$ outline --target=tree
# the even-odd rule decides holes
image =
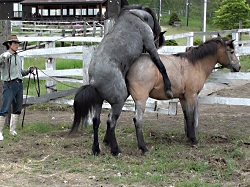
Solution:
[[[181,21],[178,16],[178,14],[174,12],[174,13],[171,14],[169,21],[169,25],[172,25],[173,27],[174,22],[180,22]]]
[[[246,0],[223,0],[220,7],[218,11],[215,12],[215,16],[213,19],[213,24],[224,30],[228,30],[235,29],[239,27],[239,21],[242,21],[243,25],[243,27],[248,25],[248,18],[250,14],[250,9],[249,4],[246,3]]]

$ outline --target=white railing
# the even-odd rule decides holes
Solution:
[[[73,46],[71,47],[58,47],[43,49],[32,49],[24,51],[20,51],[20,56],[27,58],[39,56],[50,58],[63,58],[82,59],[85,65],[90,62],[91,55],[95,47],[79,46]],[[49,42],[71,42],[101,42],[102,38],[100,37],[18,37],[20,41],[26,41],[30,42],[32,41]],[[238,98],[216,97],[211,97],[203,96],[199,98],[199,103],[204,104],[218,104],[237,105],[241,105],[250,106],[250,98]],[[248,46],[249,42],[238,41],[239,32],[250,32],[250,29],[238,29],[240,30],[226,31],[219,31],[222,33],[233,33],[237,44],[244,43],[244,45],[236,45],[236,54],[239,56],[246,55],[250,55],[250,46]],[[250,82],[250,73],[224,73],[220,72],[220,73],[215,72],[210,75],[210,78],[219,79],[240,79],[245,80]],[[156,111],[159,112],[171,114],[176,114],[177,100],[160,101],[157,101],[158,108],[156,108]],[[78,69],[72,70],[42,70],[49,76],[72,76],[70,75],[82,76],[84,77],[86,70]],[[167,54],[171,54],[180,52],[184,52],[187,46],[165,46],[159,49],[159,53]],[[198,33],[190,32],[192,33],[187,33],[169,36],[166,36],[166,39],[176,39],[182,37],[186,37],[189,45],[192,44],[193,36],[205,34],[203,33]],[[156,100],[149,99],[147,104],[148,108],[147,111],[152,111],[152,107]],[[131,101],[128,100],[129,105],[124,105],[124,111],[135,107],[131,105]],[[217,34],[217,32],[208,32],[209,35]],[[42,73],[38,73],[43,78],[47,78]],[[166,104],[169,104],[167,109],[162,106],[166,106]],[[109,107],[106,103],[104,107]]]

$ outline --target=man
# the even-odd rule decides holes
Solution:
[[[10,122],[10,135],[16,135],[16,129],[19,117],[21,113],[23,101],[23,85],[22,78],[30,73],[32,73],[35,67],[29,67],[28,70],[22,70],[22,62],[21,58],[17,53],[18,48],[20,43],[21,43],[18,39],[16,35],[9,35],[3,45],[6,46],[7,51],[0,55],[0,61],[1,79],[3,82],[2,96],[3,102],[0,111],[0,141],[4,139],[3,134],[3,130],[5,122],[6,117],[12,104],[12,112]]]

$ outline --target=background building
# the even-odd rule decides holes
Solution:
[[[127,4],[127,0],[0,0],[0,13],[1,11],[0,18],[2,20],[53,20],[64,21],[87,20],[96,20],[101,21],[108,18],[113,17],[115,18],[119,13],[122,6]]]

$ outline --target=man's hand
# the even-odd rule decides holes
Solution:
[[[33,73],[35,68],[34,66],[30,66],[28,69],[29,73]]]

